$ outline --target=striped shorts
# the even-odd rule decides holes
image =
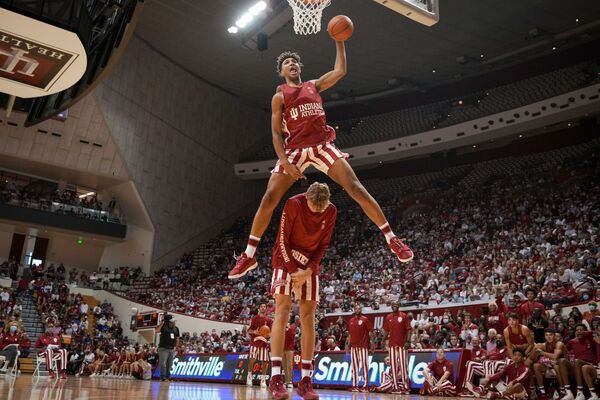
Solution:
[[[250,348],[249,353],[249,357],[252,358],[256,359],[258,361],[270,361],[270,355],[269,348],[267,347],[256,347],[251,345]]]
[[[291,296],[293,291],[296,300],[318,301],[320,300],[319,289],[319,276],[313,274],[310,279],[307,279],[304,284],[303,284],[299,293],[297,293],[292,290],[292,283],[290,274],[285,270],[278,268],[274,268],[271,283],[271,295],[280,294]]]
[[[286,154],[289,162],[299,168],[301,172],[311,165],[312,165],[317,169],[326,174],[331,166],[339,159],[348,159],[348,154],[341,151],[332,143],[326,143],[311,147],[295,149],[286,149]],[[278,161],[271,173],[286,173],[280,162]]]

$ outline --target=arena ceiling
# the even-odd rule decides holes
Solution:
[[[280,81],[274,71],[274,60],[279,53],[289,49],[297,51],[302,55],[305,66],[303,76],[305,80],[317,77],[333,66],[335,47],[324,31],[327,22],[333,15],[346,14],[354,20],[355,34],[347,44],[349,73],[335,88],[325,94],[325,99],[330,101],[392,90],[397,93],[420,90],[497,70],[548,54],[560,55],[562,51],[600,38],[600,2],[587,0],[513,0],[509,1],[487,0],[440,0],[441,21],[432,28],[420,25],[372,1],[366,0],[332,0],[332,5],[324,11],[323,32],[312,36],[296,36],[289,23],[270,35],[267,51],[251,50],[242,45],[241,35],[228,34],[227,29],[256,0],[147,0],[136,35],[158,51],[196,76],[258,106],[267,107],[275,87]],[[271,0],[276,9],[285,0]]]

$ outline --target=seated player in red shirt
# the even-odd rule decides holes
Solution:
[[[598,400],[598,395],[594,388],[594,383],[598,377],[600,370],[600,317],[595,317],[592,322],[593,330],[593,339],[595,343],[597,359],[596,365],[582,365],[582,374],[585,382],[590,391],[591,396],[590,396],[589,400]]]
[[[48,371],[51,379],[55,379],[55,373],[53,367],[54,363],[60,375],[60,379],[67,379],[67,373],[66,371],[68,359],[67,349],[61,348],[62,343],[62,339],[60,335],[54,333],[54,329],[52,325],[48,325],[45,334],[38,337],[35,346],[39,351],[37,356],[40,357],[45,358]]]
[[[487,357],[487,353],[486,350],[480,347],[480,339],[477,337],[473,337],[471,340],[472,347],[471,352],[471,358],[466,364],[467,371],[464,378],[463,387],[470,392],[473,393],[474,384],[473,386],[473,380],[476,375],[481,377],[485,376],[484,362]]]
[[[535,344],[534,349],[530,356],[533,362],[533,367],[532,367],[535,377],[535,382],[537,385],[537,390],[539,393],[538,399],[541,400],[546,396],[545,390],[544,379],[546,371],[551,370],[555,371],[560,386],[560,375],[558,365],[558,361],[565,356],[566,352],[565,345],[560,341],[557,342],[555,332],[552,328],[545,328],[545,342],[541,343]]]
[[[272,319],[266,316],[266,303],[259,304],[258,314],[251,319],[251,322],[248,330],[251,340],[249,351],[249,360],[246,383],[248,386],[252,386],[253,382],[254,366],[257,360],[261,365],[261,387],[266,387],[266,374],[270,357],[268,338],[261,335],[259,329],[265,325],[271,328],[273,323]]]
[[[320,263],[330,242],[337,215],[337,209],[330,201],[330,191],[326,184],[315,182],[308,188],[307,192],[288,199],[283,210],[278,233],[272,256],[273,272],[271,284],[271,293],[274,297],[276,304],[275,319],[272,326],[271,339],[271,368],[272,374],[269,388],[272,398],[282,400],[290,396],[285,388],[281,369],[285,337],[285,327],[288,320],[292,304],[292,293],[299,304],[301,327],[301,378],[296,392],[304,399],[318,399],[319,395],[312,389],[312,377],[315,340],[315,318],[316,308],[319,301],[319,277]]]
[[[19,351],[19,345],[21,340],[21,336],[18,332],[17,325],[14,324],[9,326],[8,333],[0,334],[0,355],[5,357],[6,361],[2,367],[2,371],[6,371],[10,367],[12,367],[17,360],[18,355]]]
[[[530,394],[529,387],[530,389],[531,369],[524,364],[525,354],[523,350],[519,349],[513,349],[512,363],[505,366],[502,370],[495,374],[482,379],[482,385],[478,388],[480,391],[480,397],[485,394],[485,397],[493,399],[497,398],[520,399],[528,399]]]
[[[568,354],[568,358],[560,359],[559,365],[563,387],[566,394],[561,400],[585,400],[585,396],[583,392],[584,379],[583,378],[583,366],[595,366],[598,362],[597,344],[591,331],[587,331],[585,325],[581,324],[576,324],[575,331],[576,337],[568,341],[566,345]],[[569,380],[569,375],[575,375],[577,386],[577,395],[575,397],[570,389]],[[592,396],[596,395],[593,384],[589,388]]]
[[[443,348],[438,348],[436,355],[436,360],[428,364],[423,373],[425,377],[425,381],[419,394],[434,396],[454,396],[456,392],[456,388],[454,384],[454,366],[445,356],[445,352]]]

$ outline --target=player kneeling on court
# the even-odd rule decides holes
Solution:
[[[436,355],[436,360],[428,364],[427,368],[423,372],[425,377],[425,381],[422,389],[421,390],[421,394],[435,396],[454,396],[456,393],[456,388],[454,384],[454,366],[445,356],[445,352],[443,348],[438,348]]]
[[[530,396],[530,389],[531,369],[524,364],[525,354],[523,350],[519,349],[513,349],[512,363],[507,365],[497,373],[481,380],[482,385],[478,388],[480,397],[484,397],[493,399],[497,398],[518,399],[528,399]]]
[[[319,297],[319,268],[320,262],[330,242],[337,215],[337,208],[329,202],[330,194],[328,185],[314,182],[305,193],[294,196],[287,200],[282,213],[277,238],[272,254],[273,271],[271,290],[276,302],[275,315],[271,335],[271,376],[269,390],[274,399],[288,399],[289,395],[285,387],[282,372],[282,357],[284,349],[284,335],[292,303],[292,292],[299,303],[301,323],[301,378],[296,392],[304,399],[319,399],[318,394],[312,389],[312,376],[315,339],[315,312]]]

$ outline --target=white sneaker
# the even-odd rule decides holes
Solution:
[[[96,373],[92,373],[89,377],[95,377],[97,374]]]
[[[561,400],[575,400],[575,398],[572,392],[569,389],[566,394]]]
[[[552,400],[559,400],[560,398],[560,394],[559,390],[555,390],[552,397]]]
[[[287,382],[286,387],[289,388],[293,389],[293,383],[288,383]]]
[[[262,388],[266,388],[267,387],[266,380],[263,378],[262,378],[260,383],[260,387]],[[579,400],[581,399],[576,399]]]
[[[577,396],[576,394],[575,400],[584,400],[586,399],[584,393],[582,391],[578,391]]]
[[[252,386],[253,384],[252,377],[250,376],[249,375],[246,381],[246,385],[248,386]]]
[[[599,400],[599,399],[596,393],[592,393],[589,399],[587,400]]]

